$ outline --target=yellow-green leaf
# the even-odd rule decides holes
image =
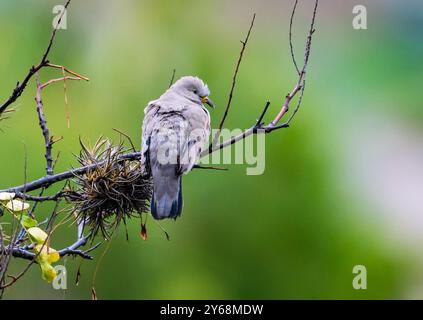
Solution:
[[[48,236],[43,230],[37,227],[32,227],[27,229],[27,233],[28,233],[32,241],[37,243],[40,244],[44,244]]]
[[[19,219],[21,223],[24,228],[29,228],[34,227],[39,223],[34,219],[32,218],[27,215],[22,215],[17,218]]]
[[[54,268],[51,264],[46,261],[38,261],[39,264],[42,272],[42,279],[43,279],[50,283],[56,278],[57,274],[56,270]]]
[[[6,203],[10,201],[15,197],[15,193],[3,192],[1,193],[0,194],[0,203]]]
[[[6,208],[9,210],[13,212],[23,212],[29,209],[30,205],[27,203],[23,202],[19,200],[12,200],[8,202],[7,201]]]
[[[39,252],[38,258],[49,263],[53,263],[58,261],[60,258],[58,251],[46,245],[45,245],[40,244],[35,247],[35,250],[38,254]]]
[[[54,249],[49,247],[45,244],[37,244],[34,249],[38,255],[36,260],[40,266],[42,273],[42,278],[48,282],[52,282],[56,278],[57,274],[54,268],[51,264],[58,261],[60,258],[59,252]]]

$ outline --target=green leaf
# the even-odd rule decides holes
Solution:
[[[34,219],[30,217],[27,215],[22,215],[17,218],[19,219],[21,223],[24,228],[29,228],[37,226],[38,222]]]
[[[40,266],[42,273],[42,279],[43,279],[50,283],[54,280],[57,274],[54,268],[51,264],[58,261],[60,257],[59,253],[54,249],[49,247],[46,245],[38,244],[34,249],[38,254],[36,260]]]
[[[48,245],[39,244],[33,249],[39,254],[38,258],[43,261],[47,261],[49,263],[53,263],[59,261],[60,257],[58,251],[52,248],[47,246]]]
[[[46,261],[42,260],[40,261],[36,261],[39,263],[42,273],[42,279],[50,283],[56,278],[57,274],[53,266],[49,263]]]

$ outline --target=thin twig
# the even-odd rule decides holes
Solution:
[[[173,69],[172,75],[171,78],[169,85],[168,89],[169,88],[173,85],[176,71],[176,69]]]
[[[114,132],[115,131],[126,138],[131,145],[131,148],[135,153],[136,149],[134,143],[133,144],[132,140],[129,135],[120,130],[116,128],[113,128]]]
[[[78,77],[64,76],[64,77],[53,79],[50,80],[40,86],[41,89],[43,89],[49,85],[53,84],[54,83],[63,81],[72,80],[83,80],[83,79]]]
[[[52,79],[41,85],[41,89],[43,89],[49,85],[54,84],[54,83],[63,81],[65,109],[67,122],[67,127],[70,128],[70,115],[68,102],[67,87],[67,82],[68,80],[72,80],[76,81],[81,80],[89,81],[89,78],[88,78],[77,73],[65,67],[65,66],[48,63],[47,66],[50,67],[54,68],[59,69],[62,71],[62,78]],[[74,76],[67,76],[66,72]]]
[[[37,107],[37,112],[39,120],[39,125],[42,131],[44,138],[45,142],[45,146],[46,169],[47,175],[53,175],[53,164],[52,150],[53,144],[61,140],[61,138],[55,140],[50,134],[47,124],[43,108],[43,105],[41,97],[41,93],[43,89],[52,84],[62,81],[66,84],[66,80],[84,80],[88,81],[89,79],[61,66],[54,65],[48,64],[50,66],[56,67],[60,67],[64,73],[66,69],[66,71],[76,76],[73,77],[64,75],[63,77],[49,80],[43,84],[40,83],[38,72],[36,78],[36,95],[35,99]],[[66,90],[66,85],[65,87],[65,101],[67,105]]]
[[[47,58],[53,44],[54,39],[56,35],[58,28],[54,28],[52,34],[47,48],[42,58],[42,61],[47,62]],[[71,1],[72,0],[68,0],[64,7],[65,11],[64,9],[61,14],[57,23],[57,26],[59,26],[63,17],[64,14]]]
[[[210,146],[210,148],[205,150],[201,153],[201,157],[204,157],[213,152],[229,146],[253,134],[263,133],[266,134],[282,128],[288,128],[292,120],[300,108],[305,86],[305,77],[311,50],[312,38],[315,31],[315,19],[317,14],[318,0],[315,0],[315,4],[312,17],[305,48],[304,59],[304,64],[300,72],[296,83],[292,91],[286,95],[285,100],[279,112],[272,122],[267,125],[264,125],[260,123],[264,117],[269,107],[269,103],[267,103],[257,122],[251,127],[240,134],[216,146]],[[288,112],[290,103],[297,94],[300,92],[300,96],[296,106],[287,121],[281,124],[278,124],[284,115]],[[293,20],[295,12],[296,6],[295,4],[291,18]]]
[[[63,72],[63,70],[72,75],[83,80],[87,81],[91,80],[89,78],[81,75],[71,70],[64,66],[50,63],[47,63],[46,66],[62,70]]]
[[[52,143],[44,112],[43,109],[43,104],[41,98],[41,94],[42,86],[38,77],[38,75],[36,80],[37,86],[36,95],[35,99],[37,108],[37,112],[39,121],[39,125],[42,131],[43,137],[44,135],[45,147],[46,169],[47,175],[53,175],[53,168],[52,147]]]
[[[254,12],[245,40],[240,42],[242,45],[238,60],[236,64],[235,70],[233,75],[231,89],[230,89],[227,103],[224,114],[220,122],[219,127],[209,147],[210,150],[217,142],[220,136],[220,133],[223,127],[225,121],[228,115],[231,105],[236,84],[238,72],[243,58],[244,54],[252,29],[254,25],[256,15]]]
[[[295,68],[297,72],[297,74],[300,74],[300,71],[295,58],[294,49],[292,41],[292,33],[293,21],[296,9],[298,2],[298,0],[296,0],[292,11],[291,13],[289,29],[289,41],[291,53],[292,60]]]
[[[44,67],[49,63],[47,59],[53,43],[58,29],[53,29],[50,38],[48,45],[43,55],[39,64],[30,68],[27,74],[24,79],[20,84],[18,81],[12,93],[3,103],[0,107],[0,115],[13,103],[19,98],[25,89],[29,81],[38,71]],[[58,23],[59,25],[65,11],[64,9],[59,18]],[[65,5],[65,9],[67,9],[71,1],[72,0],[68,0]]]
[[[221,171],[226,171],[229,169],[227,168],[221,167],[209,166],[195,165],[195,168],[198,169],[214,170]]]
[[[90,255],[87,254],[95,249],[102,244],[98,243],[92,247],[86,250],[79,250],[79,248],[83,246],[89,241],[90,235],[88,235],[78,240],[73,244],[65,248],[58,251],[60,257],[76,255],[86,259],[92,260],[94,258]],[[18,247],[12,249],[11,254],[16,258],[22,258],[22,259],[35,261],[37,254],[27,250],[32,248],[28,247],[24,249]],[[6,252],[9,253],[9,248],[6,248]],[[18,278],[20,277],[15,277]]]
[[[31,260],[23,270],[18,275],[13,277],[13,281],[12,285],[14,283],[25,275],[33,264],[36,263],[36,260],[45,247],[50,241],[51,234],[51,230],[49,230],[49,231],[46,238],[42,244],[40,249],[37,253],[33,253],[29,252],[25,249],[17,247],[14,247],[13,245],[15,241],[11,242],[10,247],[9,245],[6,249],[6,253],[7,251],[9,255],[29,260]],[[57,207],[56,205],[54,212],[53,210],[52,216],[56,215],[55,209],[56,211]],[[6,287],[0,287],[0,289],[4,289]],[[7,284],[8,286],[12,284]]]
[[[20,236],[19,225],[20,227],[22,220],[23,216],[22,214],[17,225],[15,229],[15,224],[17,219],[12,219],[10,242],[9,246],[5,250],[6,254],[5,255],[5,261],[4,268],[2,271],[0,279],[1,283],[0,285],[1,295],[3,295],[4,289],[4,285],[8,286],[14,283],[18,279],[13,279],[13,282],[5,285],[5,281],[4,277],[8,268],[12,255],[12,251],[16,244],[17,240]],[[24,144],[24,189],[23,187],[24,193],[26,189],[27,175],[27,150]]]
[[[315,4],[313,12],[312,20],[310,26],[306,43],[305,50],[304,59],[304,63],[299,75],[296,85],[292,91],[287,95],[284,103],[280,111],[276,117],[271,124],[275,127],[282,117],[287,113],[289,109],[289,105],[294,96],[300,91],[301,91],[299,102],[289,118],[285,125],[289,126],[290,123],[299,109],[302,101],[302,97],[304,92],[306,71],[308,64],[311,51],[312,38],[315,31],[315,20],[317,12],[318,4],[318,0],[315,0]]]
[[[280,111],[274,119],[271,124],[274,126],[278,125],[277,124],[280,120],[289,110],[289,105],[291,101],[295,96],[301,89],[301,85],[303,78],[305,74],[303,71],[301,71],[297,82],[295,86],[291,92],[286,95],[285,100]]]

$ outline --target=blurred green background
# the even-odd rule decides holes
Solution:
[[[368,30],[353,30],[352,25],[354,1],[321,1],[303,105],[291,128],[266,136],[266,170],[262,176],[246,176],[246,165],[230,165],[228,172],[195,170],[184,179],[185,208],[181,219],[162,223],[172,238],[168,242],[158,226],[149,218],[149,241],[141,240],[139,219],[132,220],[128,226],[130,239],[127,243],[122,227],[99,266],[95,287],[99,299],[327,299],[423,298],[422,252],[423,206],[421,199],[423,192],[423,94],[421,88],[423,45],[423,4],[419,1],[360,1],[368,9]],[[289,16],[294,1],[255,0],[217,1],[125,1],[73,0],[67,15],[67,30],[59,32],[50,56],[51,62],[64,65],[90,78],[90,82],[67,83],[72,127],[67,128],[62,83],[49,87],[43,94],[48,123],[53,134],[65,139],[54,146],[54,152],[61,151],[56,173],[77,165],[73,155],[79,152],[79,137],[93,141],[101,135],[117,140],[116,128],[128,133],[136,143],[140,141],[143,110],[148,101],[156,99],[167,87],[174,68],[177,76],[196,74],[208,83],[217,109],[212,112],[212,127],[219,121],[225,105],[236,60],[253,13],[257,14],[256,23],[240,72],[232,109],[226,124],[228,128],[245,128],[253,124],[267,99],[272,102],[267,121],[276,114],[286,94],[295,84],[295,72],[291,62],[288,41]],[[17,81],[22,79],[30,66],[38,62],[50,36],[53,7],[61,1],[2,0],[0,4],[0,32],[2,47],[0,51],[0,98],[6,100]],[[1,144],[0,189],[23,183],[25,150],[28,161],[28,180],[44,175],[44,149],[34,104],[35,84],[32,80],[23,95],[13,106],[17,110],[10,119],[1,122]],[[94,254],[96,260],[82,262],[80,285],[73,285],[80,259],[61,259],[68,269],[68,291],[57,291],[40,279],[40,270],[35,266],[15,286],[5,291],[5,298],[89,299],[94,269],[107,245],[103,244]],[[295,49],[301,61],[313,1],[300,1],[294,29]],[[75,226],[65,226],[54,234],[54,247],[59,248],[75,241]],[[366,265],[368,290],[354,290],[352,269],[356,265]],[[9,274],[17,274],[28,262],[13,260]],[[41,77],[44,81],[61,75],[59,71],[42,70]],[[39,220],[48,216],[52,206],[42,205],[37,214]]]

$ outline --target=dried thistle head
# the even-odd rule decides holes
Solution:
[[[75,182],[78,187],[69,194],[68,198],[74,205],[74,211],[77,215],[77,218],[82,220],[93,229],[94,236],[101,230],[104,237],[109,238],[113,230],[118,227],[121,220],[125,223],[127,218],[139,216],[144,212],[148,211],[150,198],[152,193],[152,186],[150,178],[142,176],[140,168],[140,161],[119,161],[119,157],[127,151],[123,144],[114,145],[107,139],[99,138],[93,147],[87,147],[81,140],[81,150],[78,160],[82,166],[100,164],[89,170],[82,176],[75,177]]]

